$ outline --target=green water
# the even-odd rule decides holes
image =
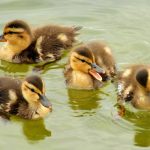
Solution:
[[[126,150],[149,149],[150,143],[150,112],[129,112],[122,118],[117,115],[117,110],[114,106],[116,102],[116,92],[115,85],[109,83],[99,91],[84,91],[68,90],[65,86],[65,80],[63,76],[63,68],[67,60],[67,53],[61,60],[56,63],[47,66],[41,75],[46,82],[46,93],[53,105],[53,111],[48,117],[43,120],[33,121],[24,120],[14,117],[11,118],[11,122],[0,121],[0,150],[8,150],[12,149],[17,150],[80,150],[84,149],[87,150],[119,150],[117,149]],[[0,0],[0,32],[2,32],[2,28],[5,23],[13,19],[24,19],[34,26],[51,23],[69,25],[79,25],[84,27],[79,37],[80,41],[87,41],[91,39],[100,39],[107,42],[112,48],[119,70],[126,64],[133,63],[150,63],[150,31],[150,0],[81,0],[59,0],[55,1],[49,0]],[[23,78],[26,75],[32,73],[33,65],[16,65],[1,61],[0,64],[0,76],[9,75]]]

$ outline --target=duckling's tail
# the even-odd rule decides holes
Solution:
[[[73,26],[74,31],[78,31],[82,29],[84,27],[80,26]]]
[[[80,26],[74,26],[72,27],[75,35],[76,36],[80,34],[78,31],[82,29],[84,27]]]

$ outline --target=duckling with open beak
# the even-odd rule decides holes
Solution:
[[[86,44],[81,45],[73,50],[70,55],[69,61],[65,68],[64,73],[66,80],[67,86],[71,88],[80,89],[96,89],[102,86],[102,83],[107,79],[115,74],[115,63],[110,50],[108,53],[108,48],[107,48],[100,43],[100,41],[94,41]],[[106,61],[110,61],[109,63]]]

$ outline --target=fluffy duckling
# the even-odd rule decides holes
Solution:
[[[3,33],[4,34],[0,36],[0,40],[1,42],[5,42],[7,43],[3,45],[0,50],[0,59],[15,63],[37,63],[43,61],[53,62],[54,61],[60,59],[62,54],[62,50],[66,49],[71,48],[73,44],[76,40],[75,39],[76,35],[78,35],[77,31],[81,29],[81,27],[68,27],[53,25],[44,26],[40,28],[34,29],[36,30],[31,30],[30,26],[25,22],[21,20],[13,20],[5,25]]]
[[[76,89],[96,89],[102,86],[102,82],[108,80],[109,78],[114,76],[116,72],[115,63],[114,59],[111,52],[110,48],[103,43],[99,41],[94,41],[86,44],[84,44],[76,48],[71,52],[69,60],[67,65],[66,65],[64,73],[68,87]]]
[[[21,80],[7,77],[0,77],[0,112],[2,112],[8,114],[14,114],[27,119],[36,119],[45,117],[52,109],[50,103],[45,95],[45,89],[44,84],[41,78],[37,76],[33,75],[28,77],[24,80],[22,82]]]
[[[137,108],[146,110],[150,110],[150,66],[148,65],[136,65],[128,67],[125,71],[121,72],[118,76],[119,82],[118,88],[119,102],[127,101],[131,101],[132,105]]]

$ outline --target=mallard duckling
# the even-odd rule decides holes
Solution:
[[[43,61],[47,61],[52,62],[61,58],[62,52],[63,49],[67,49],[72,47],[73,43],[77,40],[75,40],[76,35],[78,35],[77,31],[81,29],[81,27],[68,27],[53,25],[49,25],[38,28],[34,30],[31,30],[30,26],[25,22],[21,20],[13,20],[5,25],[3,33],[4,34],[0,36],[0,41],[2,42],[6,42],[6,44],[1,47],[0,52],[0,59],[15,63],[37,63]]]
[[[131,101],[131,104],[135,107],[141,109],[150,110],[150,66],[148,65],[136,65],[128,67],[125,71],[121,72],[118,76],[119,82],[118,87],[119,103],[121,103],[125,101]]]
[[[114,76],[116,72],[115,63],[114,59],[111,52],[110,48],[103,43],[99,41],[94,41],[86,44],[84,44],[76,48],[71,52],[69,60],[67,65],[66,65],[64,73],[68,87],[76,89],[96,89],[102,86],[102,82],[108,80],[109,78]]]
[[[0,77],[0,112],[3,112],[7,114],[14,114],[21,117],[28,119],[36,119],[45,117],[52,109],[51,105],[46,96],[45,95],[45,89],[44,84],[41,78],[35,75],[34,75],[27,77],[25,80],[21,81],[22,80],[6,77]]]

